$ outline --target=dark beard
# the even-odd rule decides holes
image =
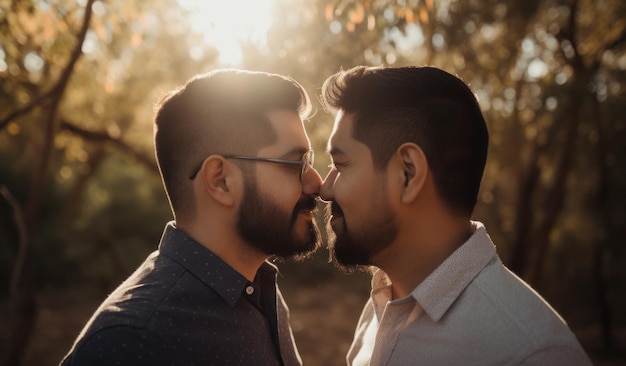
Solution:
[[[299,212],[305,210],[313,210],[316,206],[315,198],[309,197],[301,198],[297,203],[292,213],[287,212],[272,202],[271,198],[260,194],[256,188],[255,183],[248,180],[245,183],[243,200],[238,212],[237,225],[238,232],[247,243],[268,255],[292,259],[302,259],[311,255],[320,245],[320,238],[319,231],[314,221],[308,222],[308,229],[304,235],[298,235],[293,228]]]
[[[388,206],[381,207],[377,212],[372,213],[372,218],[361,226],[361,230],[350,230],[347,226],[343,212],[340,207],[336,202],[332,202],[327,206],[326,219],[326,228],[329,240],[328,245],[331,259],[337,267],[347,272],[351,272],[355,269],[361,269],[366,270],[365,266],[375,265],[372,261],[372,257],[390,245],[396,238],[398,231],[395,221],[395,218]],[[335,227],[331,226],[330,216],[342,219],[334,223]]]

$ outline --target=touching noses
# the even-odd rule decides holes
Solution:
[[[332,193],[335,180],[336,176],[336,169],[331,169],[328,174],[324,180],[320,189],[319,194],[320,198],[325,201],[331,201],[335,198]]]
[[[307,171],[303,177],[302,186],[304,195],[312,195],[316,196],[319,195],[321,184],[322,186],[322,180],[320,175],[316,169],[311,166]]]

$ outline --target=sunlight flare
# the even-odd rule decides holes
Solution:
[[[219,53],[219,60],[222,64],[235,66],[241,62],[242,54],[240,46],[240,42],[251,42],[261,47],[266,44],[266,35],[272,21],[271,11],[274,0],[231,0],[227,2],[222,0],[179,0],[180,5],[191,12],[190,22],[194,30],[202,33],[206,42],[217,49]]]

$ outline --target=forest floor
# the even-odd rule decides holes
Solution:
[[[368,295],[368,285],[364,274],[356,274],[339,281],[326,279],[317,282],[312,278],[306,281],[289,280],[287,276],[279,279],[284,296],[291,310],[291,322],[304,365],[313,366],[345,365],[345,355],[349,347],[355,327],[363,305]],[[74,291],[66,293],[56,291],[42,294],[39,299],[40,311],[34,332],[23,365],[56,366],[67,351],[80,330],[102,299],[96,299],[92,296],[85,296],[85,292]],[[626,344],[626,328],[616,332],[616,338],[621,346],[622,353],[615,352],[609,353],[602,351],[598,329],[592,327],[588,329],[574,329],[596,366],[626,365],[626,356],[623,352]]]

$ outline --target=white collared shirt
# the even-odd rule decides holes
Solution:
[[[377,270],[373,276],[371,297],[366,304],[356,329],[354,340],[347,356],[348,364],[356,366],[373,365],[529,365],[533,364],[550,365],[591,365],[590,361],[575,337],[564,321],[544,299],[503,265],[496,253],[495,248],[482,223],[474,222],[477,228],[474,234],[406,297],[392,300],[390,278],[381,270]]]

